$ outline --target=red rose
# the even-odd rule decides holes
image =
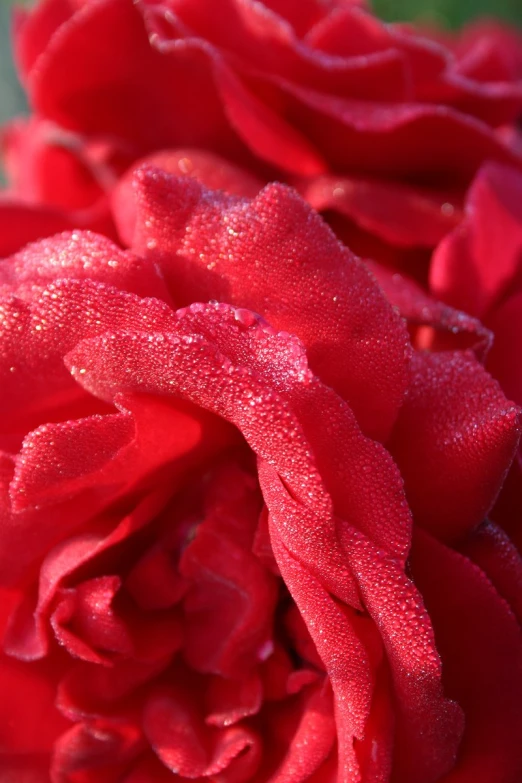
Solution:
[[[522,641],[504,589],[459,550],[462,541],[476,540],[518,443],[517,412],[470,351],[412,352],[404,325],[365,268],[293,190],[271,184],[252,200],[207,190],[195,181],[145,166],[119,188],[115,201],[116,219],[133,246],[124,252],[102,236],[74,231],[31,245],[2,264],[3,519],[0,525],[5,636],[0,671],[0,761],[3,779],[58,783],[166,783],[173,780],[283,782],[517,783],[521,772],[520,721]],[[480,348],[485,338],[479,324],[425,297],[421,314],[414,312],[421,295],[406,284],[399,286],[411,330],[421,320]],[[413,525],[399,470],[415,514]]]
[[[43,0],[31,11],[16,12],[15,41],[19,69],[38,120],[13,133],[33,140],[8,144],[18,172],[29,167],[29,176],[23,176],[23,196],[39,203],[75,206],[79,202],[102,208],[99,189],[107,192],[129,164],[156,151],[200,148],[243,168],[264,182],[280,178],[297,187],[316,209],[327,211],[339,236],[357,253],[410,269],[426,262],[427,252],[460,221],[464,190],[480,165],[489,159],[521,167],[522,153],[511,133],[522,110],[522,80],[517,33],[497,25],[472,26],[457,39],[400,25],[384,25],[356,0],[255,1],[251,0],[164,0],[99,0],[89,3]],[[100,230],[85,212],[73,224]]]
[[[16,17],[15,50],[35,114],[6,128],[3,140],[9,186],[0,203],[0,266],[2,406],[0,560],[3,644],[0,656],[0,782],[11,783],[403,783],[519,783],[521,778],[522,576],[520,525],[519,408],[522,397],[511,339],[518,334],[522,148],[516,122],[522,110],[522,74],[517,33],[491,24],[450,36],[381,23],[353,0],[254,0],[81,1],[46,0]],[[396,271],[409,271],[422,285],[433,249],[431,292]],[[322,210],[347,249],[313,210]]]

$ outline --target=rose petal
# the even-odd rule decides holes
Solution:
[[[262,706],[263,698],[263,691],[261,679],[255,674],[241,680],[231,680],[218,676],[213,678],[207,690],[206,699],[208,713],[205,719],[206,725],[221,727],[232,725],[251,715],[257,714]]]
[[[466,205],[466,218],[462,225],[442,241],[434,254],[430,271],[430,285],[437,296],[454,306],[481,318],[496,304],[519,273],[522,256],[522,175],[514,169],[489,163],[480,170],[469,192]]]
[[[353,745],[354,737],[363,737],[365,722],[369,714],[372,682],[366,653],[350,623],[349,616],[328,594],[319,583],[287,550],[280,538],[277,524],[272,524],[271,529],[272,543],[277,562],[286,583],[304,619],[331,681],[334,694],[339,752],[338,781],[344,783],[350,783],[357,778],[357,763]]]
[[[79,212],[83,223],[88,211],[96,208],[104,198],[106,189],[113,184],[114,175],[105,162],[92,154],[93,146],[80,137],[62,130],[51,122],[38,117],[33,117],[27,120],[17,119],[9,123],[2,136],[2,142],[6,175],[9,185],[9,192],[23,201],[62,209],[69,214]]]
[[[110,513],[105,519],[98,520],[99,526],[87,533],[66,540],[51,550],[41,565],[39,577],[38,594],[36,599],[29,591],[12,614],[4,642],[4,646],[9,655],[25,660],[33,660],[44,656],[48,651],[48,622],[56,592],[61,587],[64,580],[99,554],[119,544],[134,532],[149,522],[162,507],[168,494],[163,487],[143,499],[130,514],[118,520],[115,525]]]
[[[72,656],[97,663],[111,662],[106,653],[114,652],[129,657],[132,652],[132,643],[127,629],[121,619],[114,611],[113,602],[121,583],[120,577],[114,576],[85,581],[77,588],[59,590],[57,594],[57,605],[51,617],[51,623],[57,640]],[[96,651],[100,649],[101,655]]]
[[[417,353],[412,364],[412,384],[399,418],[390,447],[405,480],[406,493],[416,521],[442,540],[456,540],[482,521],[494,502],[509,468],[517,447],[519,435],[518,409],[506,400],[498,384],[484,370],[472,355],[458,352]]]
[[[270,783],[303,783],[310,780],[310,776],[318,770],[329,755],[336,740],[336,726],[334,718],[331,688],[326,682],[308,690],[301,715],[300,721],[285,757],[275,773],[270,778]]]
[[[209,672],[235,678],[246,676],[261,659],[260,650],[272,637],[272,621],[277,595],[276,579],[258,563],[254,555],[240,546],[223,531],[204,520],[198,527],[195,538],[184,551],[180,561],[180,573],[192,583],[185,598],[186,659],[195,671]]]
[[[357,533],[343,520],[338,520],[338,535],[344,549],[346,560],[358,582],[364,604],[379,630],[388,656],[394,686],[397,724],[393,756],[394,772],[403,783],[434,783],[453,766],[462,732],[462,714],[458,705],[444,697],[441,680],[441,662],[437,651],[431,622],[418,591],[395,561]]]
[[[430,327],[426,329],[419,328],[413,338],[414,345],[420,349],[443,350],[449,348],[471,348],[480,360],[484,360],[494,342],[492,333],[479,320],[452,308],[428,296],[422,288],[412,280],[397,272],[393,271],[371,261],[365,261],[375,276],[391,304],[397,308],[410,327]]]
[[[167,657],[153,661],[138,661],[131,659],[113,660],[110,666],[102,666],[97,663],[76,660],[59,682],[56,695],[56,705],[60,712],[71,721],[77,722],[94,718],[102,718],[108,714],[125,714],[133,704],[133,696],[140,693],[140,688],[149,684],[169,666],[172,657],[170,653]]]
[[[297,189],[315,210],[322,211],[328,209],[337,211],[353,220],[359,227],[397,247],[433,247],[450,231],[456,226],[462,216],[459,208],[453,205],[451,195],[398,183],[327,175],[297,184]]]
[[[281,541],[290,554],[300,563],[332,594],[353,607],[360,608],[360,601],[356,583],[346,564],[336,536],[332,516],[319,514],[292,499],[274,469],[265,463],[260,461],[258,466],[260,483],[269,512],[268,517],[269,527],[275,524]]]
[[[309,467],[313,460],[310,449],[300,426],[289,405],[265,382],[245,366],[234,365],[198,334],[186,335],[179,329],[178,332],[144,334],[140,332],[121,332],[81,343],[66,358],[68,365],[86,370],[77,377],[80,383],[98,395],[110,399],[116,394],[131,390],[143,393],[172,394],[194,400],[203,407],[212,410],[238,427],[253,449],[272,464],[277,464],[280,474],[287,480],[298,497],[305,494],[316,501],[318,510],[330,507],[330,501],[316,472],[311,473]],[[201,377],[208,377],[208,384],[201,384]],[[121,362],[123,356],[127,356],[125,368]]]
[[[385,661],[378,669],[374,689],[370,714],[366,723],[364,738],[356,743],[356,752],[361,771],[362,780],[366,783],[388,783],[392,772],[395,737],[395,714],[389,672]]]
[[[209,189],[221,190],[229,194],[250,198],[254,198],[263,187],[262,181],[258,180],[245,170],[212,153],[202,150],[186,148],[185,149],[165,150],[157,152],[139,160],[121,177],[113,193],[114,208],[117,213],[119,233],[124,244],[131,246],[135,230],[136,210],[133,198],[127,204],[129,188],[132,192],[133,183],[136,172],[144,166],[153,166],[178,177],[191,176]]]
[[[508,298],[490,315],[488,322],[494,334],[493,345],[487,361],[487,369],[500,383],[504,392],[518,404],[522,404],[522,368],[519,359],[522,342],[522,292],[516,292]]]
[[[14,297],[0,301],[0,337],[2,348],[0,355],[0,374],[3,390],[4,431],[26,432],[44,422],[52,421],[57,414],[59,419],[80,417],[87,414],[111,411],[87,406],[87,410],[75,407],[85,403],[85,396],[63,365],[63,357],[79,340],[131,323],[131,311],[137,318],[136,325],[146,322],[166,325],[172,320],[172,314],[168,307],[157,300],[141,300],[137,297],[89,280],[65,280],[46,286],[43,290],[37,287],[33,301],[26,302]]]
[[[416,582],[421,590],[434,623],[438,647],[444,661],[444,675],[449,694],[458,700],[465,712],[466,721],[463,739],[455,769],[442,779],[446,783],[496,783],[501,780],[507,783],[516,783],[522,771],[522,753],[519,739],[522,727],[519,705],[522,697],[522,641],[518,625],[507,605],[498,595],[481,570],[460,554],[454,552],[425,533],[419,532],[413,550],[412,564]]]
[[[461,550],[470,560],[480,567],[493,584],[500,595],[506,599],[514,614],[522,623],[522,557],[505,532],[492,522],[486,521],[464,541]]]
[[[12,293],[25,299],[36,299],[38,286],[43,287],[58,280],[70,279],[96,281],[142,297],[154,297],[170,302],[169,295],[156,267],[126,251],[121,250],[105,237],[86,231],[73,231],[31,244],[0,265],[0,286],[5,294]]]
[[[402,57],[389,46],[386,51],[367,52],[364,56],[329,56],[312,42],[309,33],[304,40],[298,38],[292,25],[284,17],[280,2],[271,9],[267,3],[259,4],[251,1],[225,0],[221,5],[221,14],[216,18],[211,0],[196,0],[196,2],[176,2],[176,16],[189,37],[198,37],[211,43],[220,51],[224,51],[240,73],[246,70],[257,75],[286,75],[300,83],[321,90],[327,83],[329,92],[384,100],[403,99],[406,93],[406,74]]]
[[[14,39],[17,61],[23,75],[27,78],[28,74],[48,43],[51,37],[58,28],[70,18],[74,11],[74,4],[65,0],[45,0],[33,9],[30,14],[23,9],[17,9],[17,13]]]
[[[122,779],[122,783],[151,783],[152,780],[155,783],[172,783],[172,772],[164,766],[154,754],[151,752],[144,754],[127,774]]]
[[[48,783],[49,777],[49,756],[45,754],[26,754],[20,755],[0,752],[0,768],[3,778],[4,783]]]
[[[26,436],[16,462],[15,472],[10,487],[12,508],[15,513],[24,509],[62,500],[93,486],[99,491],[106,484],[107,464],[118,458],[124,448],[128,448],[134,438],[134,429],[132,416],[121,414],[98,416],[55,424],[43,425]],[[114,478],[108,475],[110,483]]]
[[[78,779],[86,783],[109,783],[123,773],[131,761],[138,757],[145,746],[140,730],[132,724],[124,724],[101,719],[101,720],[77,724],[62,735],[55,745],[50,770],[51,777],[57,780]]]
[[[258,765],[260,752],[259,741],[255,733],[244,725],[219,729],[205,725],[198,713],[197,698],[194,692],[187,691],[180,683],[177,687],[163,687],[161,691],[152,692],[147,700],[143,718],[144,731],[154,750],[164,764],[175,773],[192,778],[203,776],[214,776],[232,766],[238,756],[243,755],[249,761],[251,775]],[[247,781],[249,776],[241,776],[240,781]],[[245,758],[236,760],[244,763]]]
[[[0,658],[0,685],[2,696],[0,707],[0,770],[2,770],[2,755],[7,754],[28,756],[40,754],[45,755],[49,754],[55,741],[69,725],[53,706],[58,679],[63,672],[64,661],[62,657],[54,655],[45,661],[30,664],[14,660],[1,653]]]
[[[409,78],[414,81],[416,94],[424,83],[431,83],[447,68],[448,52],[431,41],[414,34],[410,31],[405,34],[399,25],[387,24],[356,4],[350,2],[340,6],[335,13],[328,14],[307,33],[306,40],[321,50],[339,56],[364,56],[393,49],[399,52],[407,62]]]
[[[70,217],[63,210],[41,205],[31,205],[12,199],[1,199],[0,204],[0,258],[6,258],[23,248],[26,244],[62,231],[73,228]]]
[[[287,120],[296,126],[308,128],[308,137],[318,150],[328,150],[327,161],[331,169],[343,172],[348,170],[381,177],[420,178],[427,183],[440,181],[441,175],[456,181],[464,181],[474,174],[486,159],[522,168],[522,158],[483,122],[447,106],[424,103],[375,103],[340,98],[300,87],[288,81],[279,80]]]

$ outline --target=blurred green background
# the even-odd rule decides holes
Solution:
[[[522,25],[522,0],[374,0],[372,4],[374,9],[378,15],[389,20],[410,20],[419,18],[434,21],[445,26],[458,27],[470,19],[480,16],[495,16]]]
[[[467,20],[478,16],[493,15],[522,24],[522,0],[373,0],[373,6],[378,15],[388,20],[412,20],[418,18],[453,27],[461,25]],[[9,39],[10,23],[10,12],[15,0],[0,0],[0,123],[26,108],[23,93],[16,79]],[[22,0],[22,4],[28,4],[26,0]]]

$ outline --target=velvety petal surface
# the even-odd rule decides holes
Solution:
[[[414,354],[412,384],[392,438],[391,449],[401,469],[405,482],[406,492],[416,521],[442,540],[455,541],[481,522],[497,497],[518,445],[519,433],[519,409],[506,399],[499,386],[483,369],[473,355],[465,352],[449,352],[433,353],[423,352]]]
[[[444,783],[498,783],[516,783],[522,768],[520,742],[520,713],[518,707],[522,685],[522,642],[519,625],[505,601],[501,598],[483,572],[465,557],[453,551],[424,533],[419,533],[414,545],[412,562],[415,578],[434,623],[437,644],[445,662],[444,679],[449,693],[457,699],[466,713],[466,727],[455,769],[443,778]]]
[[[306,345],[312,370],[348,400],[364,430],[376,438],[385,437],[397,413],[406,382],[408,353],[407,338],[403,327],[362,265],[338,243],[329,229],[294,192],[280,185],[270,185],[250,202],[206,191],[195,180],[178,179],[154,169],[138,170],[133,187],[136,193],[136,207],[127,191],[120,191],[119,214],[127,231],[130,224],[129,210],[137,215],[133,234],[125,236],[135,251],[160,265],[172,295],[179,304],[218,298],[258,312],[275,327],[296,334]],[[346,358],[339,363],[339,353]]]

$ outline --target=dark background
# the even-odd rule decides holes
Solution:
[[[455,27],[476,16],[493,15],[522,25],[522,0],[373,0],[373,7],[378,15],[388,20],[404,20],[421,19],[425,21],[433,21],[440,25]],[[0,0],[0,122],[25,109],[23,94],[16,79],[9,42],[10,10],[14,3],[13,0]]]

